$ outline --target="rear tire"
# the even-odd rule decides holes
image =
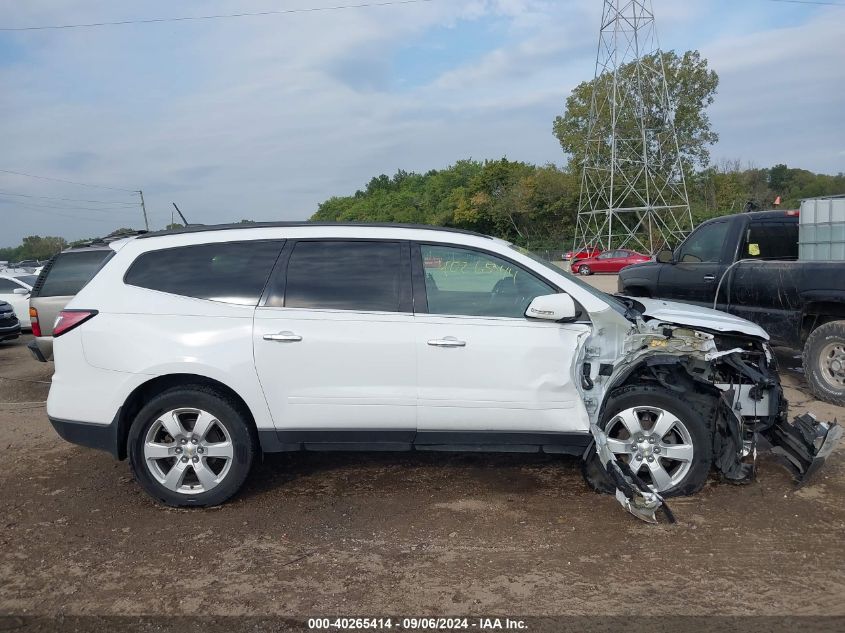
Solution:
[[[611,395],[606,404],[599,426],[608,433],[615,454],[620,455],[645,482],[653,486],[665,497],[692,495],[699,491],[706,482],[710,472],[713,456],[711,423],[703,417],[701,407],[664,388],[648,386],[632,386],[623,388]],[[595,451],[592,447],[588,456],[582,463],[582,473],[586,481],[594,490],[605,493],[614,493],[615,487]]]
[[[158,501],[171,506],[188,506],[207,507],[223,503],[239,490],[247,477],[258,449],[255,434],[246,416],[237,403],[208,387],[197,385],[171,388],[154,397],[137,415],[130,428],[128,439],[128,450],[130,465],[135,478],[145,491]]]
[[[840,320],[826,323],[813,330],[805,344],[802,355],[802,361],[805,375],[813,394],[822,400],[841,406],[845,405],[845,321]]]

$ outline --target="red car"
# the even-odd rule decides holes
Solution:
[[[572,264],[571,269],[573,273],[584,275],[589,275],[595,273],[617,273],[625,267],[632,264],[650,261],[650,256],[641,254],[630,250],[620,249],[616,250],[606,251],[597,256],[579,260]]]
[[[575,251],[567,251],[563,256],[563,260],[573,262],[588,258],[594,258],[601,254],[601,249],[594,247],[587,247],[577,252]]]

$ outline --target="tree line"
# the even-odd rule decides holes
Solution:
[[[574,237],[581,178],[573,166],[537,165],[502,158],[498,160],[461,160],[446,168],[421,174],[399,170],[392,176],[382,175],[372,178],[363,189],[348,196],[333,197],[321,203],[311,221],[368,222],[402,222],[468,229],[497,236],[527,247],[539,249],[569,248]],[[845,193],[845,174],[825,175],[780,164],[770,168],[742,167],[738,160],[695,171],[687,177],[687,187],[695,223],[721,215],[742,212],[750,200],[760,209],[772,208],[776,198],[781,196],[781,209],[796,209],[803,198]],[[70,245],[63,237],[28,236],[16,247],[0,248],[0,261],[46,260]],[[182,224],[172,224],[167,228],[180,229]]]
[[[402,222],[434,225],[473,230],[503,238],[526,247],[548,249],[569,247],[574,238],[580,189],[580,176],[573,166],[537,165],[503,159],[482,161],[462,160],[444,169],[418,173],[399,171],[391,177],[383,175],[371,179],[365,188],[349,196],[333,197],[322,203],[311,219],[315,221]],[[780,165],[769,168],[741,167],[738,161],[700,169],[686,177],[691,209],[696,224],[712,217],[743,211],[750,200],[759,209],[772,208],[777,196],[781,197],[780,209],[798,208],[801,198],[845,193],[845,174],[826,175]]]

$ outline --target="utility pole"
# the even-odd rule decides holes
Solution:
[[[138,193],[140,197],[140,201],[144,218],[145,226],[146,230],[149,231],[149,226],[147,214],[145,206],[144,198],[142,190],[138,190],[137,194]]]
[[[609,250],[627,247],[651,254],[669,245],[675,246],[692,230],[693,225],[675,127],[673,105],[670,101],[661,49],[658,44],[651,0],[604,0],[586,149],[583,159],[581,188],[574,250],[589,247]]]

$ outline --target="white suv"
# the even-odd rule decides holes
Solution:
[[[56,366],[47,407],[53,427],[67,440],[127,457],[141,486],[166,504],[204,506],[222,503],[239,489],[260,452],[303,450],[443,450],[538,451],[584,456],[584,474],[595,487],[612,492],[633,513],[650,519],[665,495],[694,493],[703,485],[714,461],[726,478],[749,480],[757,434],[793,436],[764,331],[750,322],[713,310],[653,300],[614,297],[598,291],[555,266],[501,240],[467,232],[408,226],[287,223],[194,228],[126,239],[110,244],[114,254],[57,318],[53,334]],[[822,441],[799,451],[789,441],[799,471],[816,466]],[[828,425],[810,425],[824,438]]]

